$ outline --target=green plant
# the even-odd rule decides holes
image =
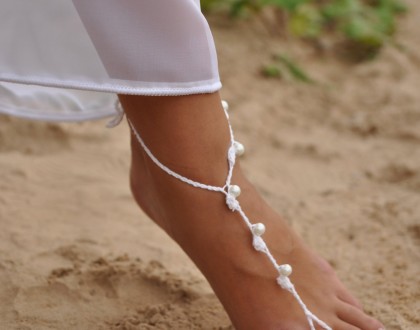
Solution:
[[[396,30],[396,19],[398,15],[407,11],[406,6],[399,0],[225,0],[223,5],[228,6],[230,14],[234,17],[243,16],[245,13],[259,15],[264,8],[270,8],[280,13],[277,17],[282,17],[282,22],[275,22],[287,35],[307,40],[318,41],[324,38],[331,39],[344,50],[346,54],[358,60],[368,59],[374,57],[385,43],[392,38]],[[202,4],[209,7],[210,3],[214,5],[222,5],[220,0],[203,0]]]
[[[208,12],[212,10],[213,8],[218,7],[219,7],[225,3],[225,1],[221,0],[201,0],[200,3],[201,8],[203,12]]]
[[[281,78],[292,79],[300,82],[309,83],[316,83],[304,70],[304,69],[288,56],[283,54],[279,54],[274,56],[274,63],[267,65],[263,66],[261,71],[264,76],[271,78]]]
[[[265,65],[261,68],[261,72],[265,77],[272,78],[279,78],[283,77],[283,74],[281,68],[274,64],[267,64],[269,65]]]
[[[311,78],[309,76],[298,64],[287,56],[285,55],[280,54],[275,57],[276,61],[277,60],[285,67],[293,78],[299,81],[307,83],[314,83],[314,80]]]

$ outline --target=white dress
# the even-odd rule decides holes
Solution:
[[[96,119],[114,114],[115,93],[143,95],[181,95],[214,92],[221,88],[214,42],[207,22],[200,10],[200,0],[0,0],[0,112],[33,119],[56,121]]]

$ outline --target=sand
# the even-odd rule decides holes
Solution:
[[[388,329],[420,329],[420,37],[419,33],[420,3],[411,0],[411,14],[403,19],[398,38],[405,51],[387,46],[376,61],[355,65],[320,58],[301,45],[268,35],[260,23],[231,23],[220,17],[210,18],[218,49],[223,86],[222,96],[230,102],[232,121],[237,137],[248,149],[242,163],[246,172],[272,206],[281,213],[312,247],[331,262],[345,283],[363,303],[367,311],[382,320]],[[129,162],[128,128],[125,123],[112,130],[104,129],[104,121],[75,124],[48,124],[0,116],[0,329],[38,330],[55,329],[231,329],[229,319],[204,278],[176,244],[172,241],[137,208],[130,194],[127,175]],[[316,86],[263,78],[259,74],[260,66],[275,52],[291,52],[319,82]]]

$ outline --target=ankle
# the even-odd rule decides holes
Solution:
[[[210,183],[209,180],[216,179],[218,184],[223,182],[228,169],[226,155],[230,141],[228,123],[220,102],[220,97],[218,93],[208,94],[192,95],[172,97],[120,97],[127,116],[149,149],[160,162],[176,172],[193,180],[201,180],[216,186],[216,182]],[[136,140],[132,142],[132,152],[141,152],[141,147]]]

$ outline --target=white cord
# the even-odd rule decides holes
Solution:
[[[236,198],[240,192],[239,186],[231,185],[231,180],[235,163],[237,151],[232,128],[229,120],[228,109],[228,105],[226,101],[222,101],[222,105],[228,122],[230,134],[230,144],[227,154],[229,169],[225,184],[223,187],[208,185],[189,179],[173,171],[159,161],[148,148],[130,120],[128,122],[136,138],[146,153],[156,165],[168,174],[179,180],[195,187],[212,191],[220,192],[226,195],[226,204],[231,211],[238,211],[253,236],[253,247],[258,251],[265,254],[278,272],[277,282],[281,288],[290,292],[294,297],[302,309],[306,317],[311,330],[315,330],[314,322],[325,330],[333,330],[327,324],[318,318],[309,310],[300,297],[293,284],[288,277],[291,273],[292,269],[290,265],[285,264],[279,265],[274,257],[271,253],[261,235],[265,232],[265,228],[263,224],[253,224],[246,215],[242,209],[239,202]],[[118,115],[106,126],[111,127],[116,126],[123,119],[124,113],[118,99],[116,105]],[[257,225],[259,228],[257,231]]]

